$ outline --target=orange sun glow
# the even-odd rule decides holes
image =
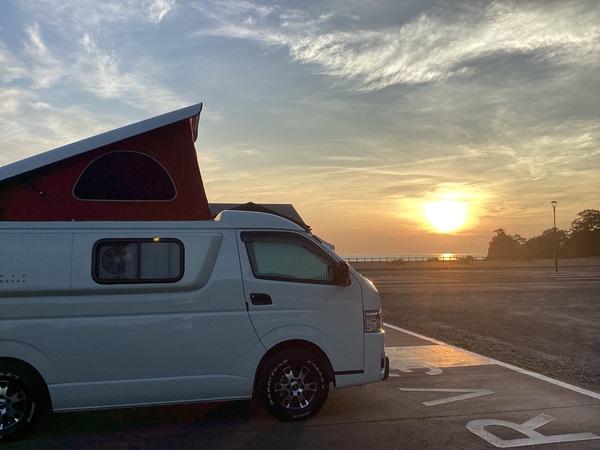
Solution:
[[[450,233],[457,230],[467,223],[467,207],[461,202],[449,200],[441,200],[439,201],[429,202],[424,205],[425,216],[433,230],[439,233]]]

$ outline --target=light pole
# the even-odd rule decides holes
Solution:
[[[558,261],[557,240],[556,215],[556,211],[557,201],[551,201],[551,203],[553,210],[553,217],[554,245],[554,257],[555,273],[558,273]]]

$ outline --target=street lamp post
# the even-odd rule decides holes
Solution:
[[[558,273],[558,261],[557,240],[556,215],[556,211],[557,201],[551,201],[551,203],[553,210],[553,220],[554,242],[554,257],[555,273]]]

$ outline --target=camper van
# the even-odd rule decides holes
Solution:
[[[0,168],[0,442],[23,436],[43,410],[64,411],[248,399],[260,400],[273,415],[283,420],[304,420],[315,414],[325,403],[331,383],[338,388],[381,381],[387,377],[390,365],[385,354],[379,295],[372,284],[352,269],[302,222],[254,204],[244,205],[252,211],[227,210],[213,216],[202,182],[195,145],[202,104],[198,103],[21,160]]]
[[[307,419],[317,413],[326,401],[330,384],[338,388],[377,382],[386,378],[390,367],[384,349],[380,302],[376,289],[314,235],[288,220],[270,214],[242,211],[224,211],[213,221],[0,222],[0,442],[21,436],[45,408],[66,411],[258,398],[275,417],[286,421]]]

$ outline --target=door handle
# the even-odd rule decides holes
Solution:
[[[271,298],[268,294],[256,293],[251,293],[250,296],[251,301],[253,305],[269,305],[273,303]]]

